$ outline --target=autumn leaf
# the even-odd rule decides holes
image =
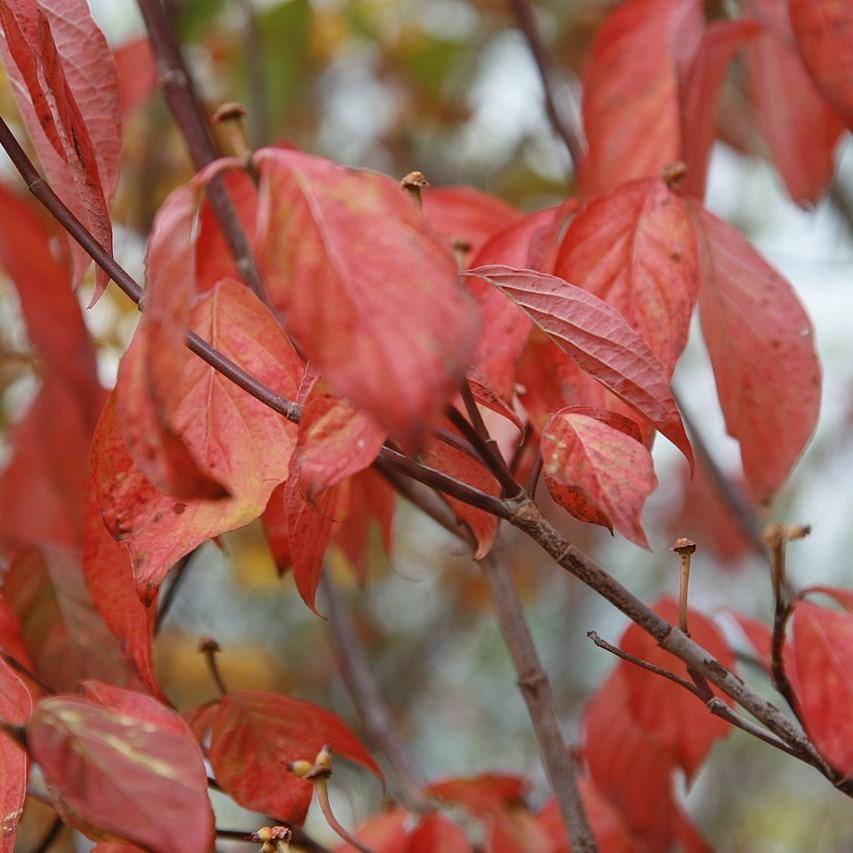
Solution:
[[[26,750],[6,732],[0,732],[0,805],[0,853],[13,853],[18,823],[23,815],[23,808],[27,795],[27,782],[29,766]],[[15,726],[25,725],[32,711],[32,701],[30,692],[22,679],[4,659],[0,658],[0,722]]]
[[[398,807],[371,817],[356,830],[355,837],[362,845],[375,853],[409,853],[409,834],[407,825],[409,821],[409,814],[404,810]],[[360,853],[359,849],[348,843],[337,845],[333,853]]]
[[[551,339],[584,370],[646,418],[681,450],[692,465],[692,452],[670,390],[667,371],[649,348],[618,312],[602,300],[558,277],[529,270],[516,270],[502,265],[476,268],[465,274],[480,277],[489,282],[520,306]]]
[[[803,60],[816,83],[848,128],[853,128],[853,9],[848,3],[837,0],[789,0],[789,10],[793,32]]]
[[[203,755],[187,726],[177,714],[150,697],[101,684],[87,684],[86,696],[57,695],[40,700],[26,731],[30,751],[65,808],[86,823],[137,844],[166,853],[184,851],[206,853],[213,841],[213,816],[208,797]]]
[[[674,760],[684,771],[689,783],[716,741],[730,733],[730,724],[711,714],[705,704],[690,692],[670,681],[629,663],[620,664],[627,693],[628,706],[636,724],[671,750]],[[690,677],[685,664],[661,648],[657,641],[633,623],[623,635],[619,645],[622,650],[640,659],[665,669],[689,681]],[[701,613],[692,609],[687,613],[691,637],[727,669],[734,669],[734,656],[717,626]],[[679,623],[678,605],[671,599],[663,598],[654,605],[654,610],[672,624]],[[724,696],[726,702],[733,704],[728,697]]]
[[[624,185],[596,199],[573,219],[561,243],[554,267],[554,274],[602,299],[615,308],[644,340],[670,376],[687,341],[690,320],[699,285],[699,265],[697,241],[688,208],[678,193],[658,177]]]
[[[589,148],[582,175],[584,189],[591,196],[630,180],[657,175],[667,163],[682,159],[682,142],[679,86],[695,55],[703,32],[703,5],[697,0],[628,0],[616,8],[605,20],[592,46],[583,79],[583,124]]]
[[[212,727],[209,757],[217,781],[238,803],[251,810],[270,815],[279,820],[301,824],[312,796],[312,782],[294,776],[287,768],[288,763],[299,760],[313,761],[320,749],[327,744],[334,755],[346,757],[364,766],[381,778],[381,771],[362,745],[337,717],[317,706],[282,695],[257,691],[231,691],[222,699]]]
[[[127,40],[112,50],[116,71],[121,114],[125,120],[153,94],[157,85],[157,69],[152,49],[147,35]]]
[[[462,829],[455,823],[438,812],[423,816],[418,826],[410,833],[405,853],[433,853],[433,851],[443,851],[443,853],[470,853],[472,849],[471,845]]]
[[[0,19],[5,37],[0,40],[0,53],[20,112],[53,189],[107,251],[112,250],[112,230],[107,208],[117,185],[121,154],[121,121],[115,65],[104,35],[94,23],[86,0],[13,0],[0,4]],[[77,244],[71,244],[77,283],[92,261]],[[94,301],[100,296],[108,280],[107,274],[97,269]]]
[[[182,401],[174,419],[178,431],[203,467],[229,488],[232,496],[223,500],[178,501],[157,491],[133,463],[127,451],[116,416],[115,394],[106,405],[93,442],[92,471],[98,500],[108,531],[128,548],[138,592],[143,601],[150,601],[169,569],[183,556],[208,539],[251,522],[263,512],[274,487],[286,479],[296,438],[296,428],[198,358],[188,361],[174,394]],[[227,278],[200,300],[193,309],[191,328],[272,390],[293,400],[303,367],[273,316],[247,288]]]
[[[849,662],[853,656],[853,614],[819,606],[807,601],[799,601],[794,609],[792,636],[786,657],[793,661],[793,671],[789,672],[806,729],[823,757],[842,774],[848,776],[853,775],[853,679]]]
[[[699,299],[702,331],[708,349],[728,433],[739,441],[744,470],[751,491],[760,502],[768,502],[786,479],[813,432],[819,412],[821,389],[821,373],[815,349],[811,323],[791,286],[751,246],[737,230],[705,210],[697,209],[696,218],[702,256],[702,280]]]
[[[639,518],[648,495],[657,487],[651,455],[641,441],[639,429],[634,423],[618,414],[587,409],[566,408],[555,414],[546,424],[542,434],[541,449],[545,482],[554,500],[579,520],[614,528],[641,547],[650,548]]]

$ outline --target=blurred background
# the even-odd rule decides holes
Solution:
[[[251,145],[283,141],[352,165],[374,168],[398,177],[419,168],[434,185],[469,183],[528,211],[563,200],[575,191],[569,158],[544,116],[540,78],[504,0],[170,0],[169,7],[207,106],[235,99],[246,105]],[[358,585],[341,555],[330,553],[328,566],[344,589],[373,670],[418,766],[431,779],[499,770],[529,777],[534,807],[548,796],[526,714],[478,569],[442,531],[406,504],[399,505],[391,556],[375,544],[366,585]],[[838,144],[838,176],[826,200],[807,212],[793,205],[764,153],[747,104],[737,90],[737,66],[721,117],[721,136],[712,161],[708,206],[738,227],[791,280],[813,319],[824,372],[823,406],[817,435],[772,507],[760,511],[769,520],[812,523],[812,535],[788,551],[793,583],[851,585],[853,486],[853,302],[853,154],[848,134]],[[203,548],[192,561],[157,643],[158,672],[165,691],[183,709],[216,695],[196,647],[200,635],[214,636],[223,648],[220,664],[229,686],[278,689],[332,709],[359,730],[357,716],[339,678],[325,623],[303,606],[289,577],[278,579],[260,528],[256,524]],[[719,619],[736,648],[750,649],[730,610],[767,621],[772,610],[767,569],[701,477],[689,484],[683,462],[668,442],[654,448],[660,486],[643,516],[653,553],[552,513],[573,540],[646,601],[677,592],[677,560],[668,548],[677,535],[697,541],[690,603]],[[690,791],[682,790],[684,805],[716,851],[842,851],[853,846],[853,813],[847,800],[809,769],[737,732],[718,745]],[[533,545],[505,533],[498,545],[512,567],[570,739],[577,742],[579,715],[613,660],[586,639],[589,629],[616,643],[626,624],[621,614],[552,565]],[[168,192],[192,174],[185,150],[161,97],[142,98],[126,120],[123,178],[114,208],[117,257],[140,277],[145,241],[154,213]],[[536,2],[540,32],[555,65],[552,81],[565,122],[579,126],[579,76],[595,30],[613,3],[608,0]],[[704,347],[694,334],[674,379],[677,391],[723,469],[737,482],[740,474],[738,446],[726,436]],[[26,338],[15,320],[14,292],[5,285],[0,292],[0,382],[4,390],[0,424],[7,428],[31,396],[37,382],[28,366],[1,354],[26,351]],[[108,386],[139,315],[113,291],[85,316],[101,348],[102,380]],[[378,810],[383,794],[375,780],[342,766],[332,784],[338,817],[352,826]],[[117,50],[143,33],[133,0],[90,0],[95,15]],[[260,821],[222,800],[220,825],[255,829]],[[761,671],[746,664],[741,671],[760,690],[772,693]],[[312,813],[307,827],[320,839],[334,844],[322,820]],[[36,815],[20,834],[22,851],[39,835]],[[13,108],[5,87],[0,96],[4,116]],[[143,64],[128,73],[139,82]]]

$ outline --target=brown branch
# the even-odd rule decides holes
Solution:
[[[53,845],[58,839],[64,826],[63,820],[57,816],[44,836],[32,850],[31,853],[47,853]]]
[[[524,35],[538,70],[543,89],[543,94],[546,113],[553,129],[565,145],[571,159],[575,175],[579,174],[583,163],[584,155],[583,149],[576,135],[562,119],[557,108],[551,81],[551,64],[538,32],[534,13],[529,0],[508,0],[518,26]]]
[[[403,745],[391,713],[378,687],[353,621],[337,587],[324,570],[321,579],[321,587],[326,599],[328,622],[334,655],[345,685],[371,741],[385,756],[397,780],[399,800],[410,810],[419,813],[430,812],[432,805],[424,793],[425,782]]]
[[[192,79],[176,41],[166,12],[160,0],[137,0],[161,73],[161,83],[167,103],[183,135],[194,167],[199,171],[219,156],[210,134],[208,125],[197,97]],[[224,238],[234,258],[238,271],[246,283],[261,300],[268,304],[248,238],[244,231],[221,175],[210,181],[207,191],[211,206],[220,224]]]

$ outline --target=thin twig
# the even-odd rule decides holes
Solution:
[[[173,570],[171,583],[161,598],[155,621],[154,634],[159,633],[176,599],[179,590],[187,575],[191,562],[197,552],[197,548],[179,560]]]
[[[542,85],[546,114],[554,130],[564,143],[571,159],[576,176],[580,172],[584,157],[582,146],[574,133],[559,115],[551,83],[551,64],[539,35],[533,10],[528,0],[509,0],[509,4],[514,14],[518,26],[524,35],[538,70]]]
[[[228,694],[228,689],[221,675],[216,658],[216,655],[221,652],[221,648],[215,640],[205,637],[200,640],[198,649],[205,657],[209,672],[220,696],[223,697]]]
[[[184,138],[194,167],[199,171],[219,156],[210,134],[208,125],[196,94],[192,79],[174,36],[168,16],[160,0],[137,0],[161,73],[161,82],[166,100]],[[238,271],[246,283],[261,300],[268,304],[251,247],[220,174],[210,181],[207,190],[212,208],[222,229],[223,236],[235,260]]]
[[[432,810],[430,800],[423,794],[425,782],[403,745],[391,713],[386,704],[370,668],[366,654],[351,617],[338,589],[325,571],[321,575],[321,587],[325,596],[332,646],[341,675],[371,741],[381,750],[391,767],[398,785],[399,800],[411,811],[423,813]]]
[[[372,849],[360,843],[340,822],[334,814],[329,797],[326,779],[317,779],[314,783],[315,792],[322,812],[330,827],[347,843],[363,853],[373,853]]]

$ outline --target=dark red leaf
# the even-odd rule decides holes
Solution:
[[[614,528],[641,547],[650,548],[640,521],[640,515],[647,497],[657,486],[651,455],[640,439],[638,427],[627,419],[613,413],[604,413],[603,419],[582,410],[563,409],[549,420],[542,433],[541,448],[545,481],[554,500],[579,520]]]
[[[669,749],[675,762],[682,768],[689,782],[715,742],[729,733],[731,725],[709,712],[708,708],[690,692],[670,681],[629,663],[620,664],[627,692],[628,703],[636,724]],[[684,663],[660,647],[656,641],[636,625],[631,625],[620,640],[620,648],[634,656],[668,670],[687,680],[691,680]],[[711,653],[724,667],[734,668],[734,656],[717,626],[700,612],[689,610],[688,622],[692,638]],[[664,598],[655,603],[654,610],[672,624],[678,623],[678,606],[672,599]],[[722,697],[730,704],[729,697]]]
[[[558,277],[529,270],[516,270],[508,267],[492,266],[478,268],[466,274],[484,278],[520,306],[541,329],[588,373],[645,417],[680,449],[692,464],[692,452],[669,387],[669,377],[664,367],[644,342],[617,311],[602,300]]]
[[[334,390],[373,416],[380,425],[409,446],[419,445],[458,386],[473,353],[478,325],[475,308],[459,284],[455,259],[413,204],[392,180],[374,173],[353,171],[323,159],[288,150],[265,149],[255,156],[261,175],[259,222],[259,259],[270,296],[308,358],[316,364]]]
[[[818,606],[807,601],[799,601],[795,607],[788,659],[793,661],[793,670],[788,673],[795,691],[807,731],[821,753],[829,763],[846,776],[853,775],[853,639],[853,615]]]
[[[0,853],[13,853],[17,828],[22,815],[27,793],[27,783],[29,764],[26,752],[21,745],[5,732],[0,732],[0,827]],[[0,721],[12,725],[25,725],[32,711],[31,693],[21,678],[6,661],[0,658]]]
[[[283,575],[291,566],[292,560],[288,535],[288,522],[284,504],[286,483],[278,486],[273,491],[261,519],[265,535],[279,576]]]
[[[653,178],[624,185],[594,201],[573,219],[560,246],[554,269],[556,275],[606,301],[625,318],[648,345],[670,376],[687,340],[690,320],[699,285],[699,262],[696,236],[688,208],[680,196],[660,179]]]
[[[745,476],[756,499],[766,503],[784,482],[815,428],[820,404],[821,373],[815,349],[811,323],[789,283],[765,261],[736,229],[704,210],[697,210],[696,218],[703,257],[703,278],[700,294],[700,315],[703,333],[711,360],[728,433],[739,441]]]
[[[381,777],[381,771],[364,747],[337,717],[317,706],[281,695],[256,691],[232,691],[222,699],[213,727],[209,755],[216,779],[238,803],[251,810],[270,815],[280,820],[302,824],[312,796],[312,783],[289,773],[287,763],[298,760],[313,761],[321,748],[328,744],[334,755],[343,756],[359,763]]]
[[[853,7],[843,0],[789,0],[791,23],[798,46],[806,66],[822,92],[849,128],[853,128]]]
[[[702,4],[696,0],[626,0],[610,14],[601,28],[592,47],[583,80],[583,121],[589,148],[582,177],[586,193],[593,195],[629,180],[658,175],[667,163],[681,159],[682,143],[679,85],[697,50],[703,31]]]
[[[213,841],[213,816],[207,794],[207,782],[202,752],[182,718],[151,697],[96,683],[87,687],[88,698],[59,695],[40,700],[27,731],[28,747],[65,808],[86,823],[148,848],[164,852],[195,851],[206,853]]]
[[[749,90],[758,113],[759,126],[772,158],[793,200],[801,206],[811,206],[821,197],[832,177],[834,166],[833,151],[844,126],[809,75],[794,44],[788,17],[787,0],[747,0],[744,10],[764,24],[763,31],[746,46],[746,65],[749,77]]]

